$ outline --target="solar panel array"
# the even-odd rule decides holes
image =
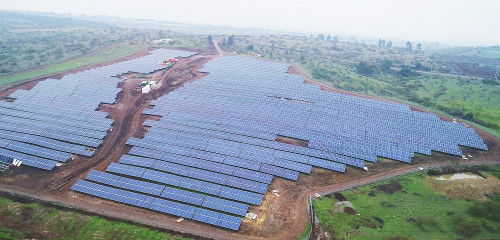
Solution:
[[[116,96],[122,89],[116,85],[124,80],[113,76],[129,72],[148,73],[167,67],[155,64],[166,57],[175,56],[187,57],[196,53],[191,52],[163,49],[151,51],[149,55],[131,60],[72,74],[66,75],[60,80],[50,79],[40,82],[30,90],[17,90],[8,97],[15,98],[15,102],[8,102],[0,101],[0,154],[21,160],[22,164],[51,171],[59,163],[63,163],[70,159],[72,155],[93,156],[93,150],[101,144],[114,120],[105,117],[108,113],[95,111],[100,103],[114,103]]]
[[[85,180],[79,181],[73,186],[73,190],[234,230],[238,230],[242,216],[246,214],[249,204],[260,205],[274,175],[296,181],[300,173],[309,174],[313,166],[345,173],[346,165],[364,167],[364,161],[376,162],[377,155],[409,163],[414,152],[429,154],[433,150],[456,154],[461,154],[458,144],[487,150],[486,146],[474,131],[459,124],[440,121],[436,115],[411,111],[407,106],[322,91],[319,87],[305,84],[302,77],[287,73],[289,65],[236,57],[220,57],[207,64],[202,70],[210,74],[169,94],[152,101],[153,108],[144,110],[145,114],[161,116],[161,121],[146,120],[143,125],[151,127],[143,139],[129,138],[127,144],[132,146],[130,151],[108,167],[105,172],[92,171]],[[297,146],[276,141],[277,135],[309,141],[306,147]]]

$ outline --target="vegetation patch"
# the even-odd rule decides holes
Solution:
[[[21,203],[6,198],[0,197],[0,239],[167,239],[171,240],[184,238],[160,232],[147,228],[125,223],[112,221],[98,217],[85,215],[73,212],[61,210],[36,203]]]
[[[346,238],[359,239],[461,239],[466,238],[489,239],[500,239],[499,203],[490,199],[478,200],[471,199],[465,200],[451,198],[429,187],[426,182],[429,177],[425,172],[420,172],[340,192],[346,198],[356,207],[356,214],[352,215],[334,209],[338,200],[334,198],[322,197],[313,201],[317,217],[320,222],[333,238],[340,239]],[[481,170],[494,179],[493,173],[500,170],[499,166],[481,167]],[[392,185],[391,190],[396,189],[397,182],[402,189],[388,193],[380,190]],[[367,195],[371,192],[377,192],[373,197]]]

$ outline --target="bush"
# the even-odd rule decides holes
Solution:
[[[357,67],[357,71],[359,74],[366,75],[371,75],[373,72],[373,67],[365,62],[361,61],[358,65]]]
[[[393,64],[393,61],[388,59],[384,60],[380,65],[380,68],[384,71],[389,71]]]
[[[484,78],[483,80],[482,78],[482,83],[489,85],[499,85],[500,83],[496,80],[492,78]]]
[[[399,74],[403,76],[404,77],[409,77],[415,75],[415,73],[411,68],[407,66],[403,66],[400,71]]]
[[[473,236],[481,232],[482,230],[482,224],[480,220],[467,216],[462,215],[458,215],[453,218],[453,222],[455,223],[455,227],[456,231],[460,234],[468,237]]]
[[[485,201],[483,202],[477,202],[472,206],[468,209],[468,213],[476,217],[480,217],[498,222],[500,222],[500,203],[495,201]]]
[[[314,79],[331,79],[332,77],[335,73],[334,71],[330,71],[323,69],[317,68],[313,68],[312,70],[312,74]]]
[[[415,219],[415,223],[422,231],[427,232],[428,232],[437,228],[437,229],[441,229],[441,224],[433,217],[422,216],[418,216],[413,219]]]

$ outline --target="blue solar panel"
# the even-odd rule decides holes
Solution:
[[[296,162],[290,161],[283,159],[279,158],[275,158],[275,160],[273,163],[274,165],[289,169],[294,170],[300,172],[309,174],[311,170],[311,165],[304,164]]]
[[[297,180],[298,176],[298,172],[282,168],[271,165],[265,164],[263,164],[260,170],[260,171],[271,174],[277,176],[292,180]]]
[[[229,199],[240,201],[240,202],[244,202],[256,205],[260,205],[262,202],[264,195],[246,191],[232,188],[228,187],[222,187],[221,192],[220,190],[219,196],[222,197]]]
[[[131,138],[126,143],[133,146],[128,155],[122,156],[118,163],[109,166],[108,171],[168,185],[160,197],[238,215],[245,215],[248,205],[239,202],[260,205],[274,175],[296,181],[300,172],[309,174],[313,166],[345,173],[346,165],[362,168],[366,161],[376,162],[378,155],[404,162],[410,162],[415,153],[429,154],[434,150],[456,155],[462,155],[459,145],[488,149],[479,135],[463,125],[441,121],[437,115],[412,111],[408,106],[323,91],[318,86],[306,84],[301,76],[287,73],[289,65],[236,57],[220,57],[205,65],[201,71],[211,73],[198,80],[152,101],[154,108],[145,110],[145,114],[161,116],[159,121],[146,120],[143,125],[151,127],[143,139]],[[172,202],[161,199],[154,199],[160,203],[154,206],[155,210],[175,214],[183,214],[196,220],[222,227],[237,230],[242,220],[233,216],[201,208],[185,210],[182,204],[175,207],[183,210],[172,210]],[[88,136],[92,139],[102,137],[98,133],[84,134],[81,129],[93,129],[97,131],[110,123],[106,121],[92,126],[82,125],[83,118],[68,125],[72,127],[70,134]],[[29,118],[29,123],[39,122],[45,124],[55,117],[30,116],[10,109],[9,114]],[[21,128],[9,125],[7,130],[34,135],[40,134],[30,129],[29,124]],[[277,141],[278,136],[304,140],[300,146]],[[0,116],[0,122],[12,124],[12,115]],[[126,183],[125,188],[140,192],[145,190],[134,188],[137,184]],[[97,144],[91,140],[71,137],[82,143]],[[21,91],[15,95],[22,98],[30,94]],[[10,136],[3,139],[19,141],[17,136]],[[54,131],[50,137],[60,137],[61,132]],[[4,142],[0,149],[5,148],[8,142]]]
[[[205,207],[217,210],[244,216],[246,213],[248,209],[248,205],[235,202],[218,198],[207,196],[204,200],[202,206]]]
[[[15,101],[11,102],[0,102],[0,129],[5,130],[0,135],[6,137],[5,131],[9,132],[8,139],[18,141],[13,145],[6,145],[7,149],[33,156],[50,159],[60,162],[66,162],[69,158],[67,153],[77,154],[89,157],[93,155],[91,151],[86,151],[85,147],[98,148],[114,120],[106,117],[108,113],[95,111],[100,103],[114,103],[117,95],[123,89],[116,86],[124,80],[115,76],[128,72],[149,73],[168,67],[156,64],[166,56],[180,56],[187,57],[196,53],[191,52],[163,49],[158,49],[145,56],[122,62],[63,76],[60,80],[48,79],[39,83],[29,90],[20,89],[9,95]],[[55,167],[32,159],[26,159],[26,165],[49,170]]]
[[[189,219],[191,219],[196,209],[196,207],[191,206],[174,202],[166,200],[155,198],[151,204],[150,209],[162,212]]]
[[[122,174],[135,177],[141,177],[143,174],[145,169],[137,167],[127,165],[116,163],[110,163],[112,164],[108,166],[106,170],[107,172],[111,172],[115,173]]]
[[[178,201],[189,203],[195,205],[200,205],[202,204],[204,199],[205,199],[205,195],[204,195],[197,193],[187,191],[180,189],[173,188],[169,187],[165,187],[165,188],[161,194],[162,197]]]
[[[105,186],[98,184],[85,181],[79,180],[72,186],[72,190],[108,199],[119,202],[141,207],[148,208],[154,198],[149,196],[144,195],[127,191]]]
[[[144,193],[152,195],[158,196],[163,192],[164,186],[152,183],[131,179],[106,173],[101,172],[93,170],[87,175],[86,179],[96,182],[117,187]]]

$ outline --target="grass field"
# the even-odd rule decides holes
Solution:
[[[456,239],[472,237],[478,239],[500,239],[500,219],[499,202],[492,200],[480,201],[468,200],[470,201],[452,199],[428,187],[425,182],[427,174],[420,172],[345,191],[340,192],[346,199],[352,203],[355,212],[349,214],[344,211],[336,209],[334,205],[338,200],[334,197],[321,197],[313,202],[316,211],[316,215],[327,231],[338,239],[350,238],[355,239]],[[490,167],[490,174],[497,176],[500,171],[500,166]]]
[[[78,213],[60,210],[35,203],[21,203],[6,198],[0,197],[0,239],[164,239],[171,240],[184,238],[167,234],[146,228],[130,224],[112,221],[93,216],[84,215]]]
[[[140,44],[121,44],[89,56],[84,57],[51,66],[37,70],[32,71],[23,73],[16,74],[0,78],[0,86],[17,82],[25,80],[32,79],[48,75],[81,67],[102,62],[118,58],[140,50],[145,48],[149,45],[142,43]]]

